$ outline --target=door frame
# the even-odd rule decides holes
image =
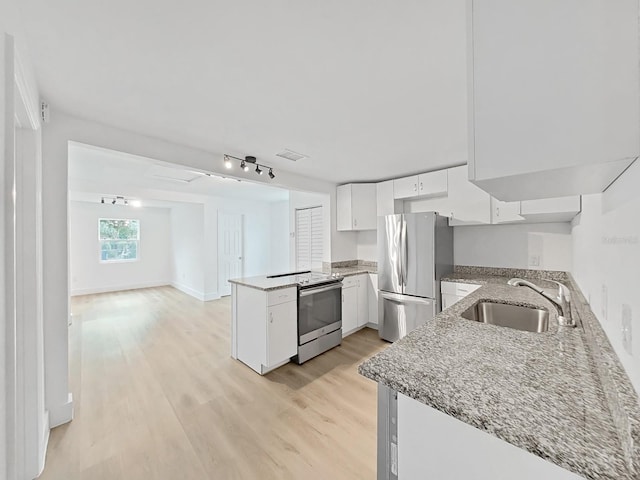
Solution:
[[[241,254],[240,277],[242,277],[244,273],[244,266],[245,262],[244,255],[244,214],[229,212],[218,211],[217,234],[217,250],[218,255],[217,268],[218,293],[219,297],[231,295],[231,286],[228,287],[228,293],[224,286],[227,280],[222,278],[222,264],[221,260],[223,256],[222,249],[222,239],[221,216],[231,216],[240,218],[241,246]]]
[[[4,172],[5,179],[3,196],[5,200],[4,237],[6,241],[4,261],[6,312],[5,340],[6,396],[6,472],[8,480],[37,477],[43,470],[49,434],[48,414],[45,407],[43,301],[42,185],[41,127],[38,108],[32,100],[38,96],[28,82],[12,36],[4,34],[5,124]]]

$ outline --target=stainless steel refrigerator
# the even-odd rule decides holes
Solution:
[[[418,326],[433,318],[441,309],[440,280],[442,276],[451,272],[453,268],[453,229],[448,226],[448,219],[433,212],[391,215],[378,217],[378,259],[379,303],[379,334],[381,338],[393,342],[404,336]]]

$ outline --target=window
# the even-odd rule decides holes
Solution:
[[[134,261],[138,259],[139,251],[139,220],[133,219],[99,219],[100,262],[111,262]]]
[[[318,269],[322,268],[323,250],[323,231],[322,206],[310,208],[300,209],[296,210],[295,226],[296,230],[296,270],[302,270]]]

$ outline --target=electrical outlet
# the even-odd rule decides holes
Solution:
[[[530,266],[540,266],[541,263],[539,255],[531,255],[530,258],[529,262]]]
[[[607,286],[603,284],[602,287],[602,307],[601,305],[602,320],[605,321],[607,320],[608,310],[608,290]]]
[[[622,304],[622,338],[623,346],[626,351],[629,355],[632,355],[632,311],[630,306],[626,304]]]

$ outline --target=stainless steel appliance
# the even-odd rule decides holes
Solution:
[[[342,336],[342,277],[310,272],[296,275],[296,283],[298,283],[298,355],[292,359],[300,364],[332,348],[341,344]]]
[[[434,317],[441,310],[440,278],[453,270],[453,229],[448,226],[448,219],[433,212],[382,216],[378,218],[378,230],[379,334],[381,338],[391,342],[398,340],[421,324]]]

